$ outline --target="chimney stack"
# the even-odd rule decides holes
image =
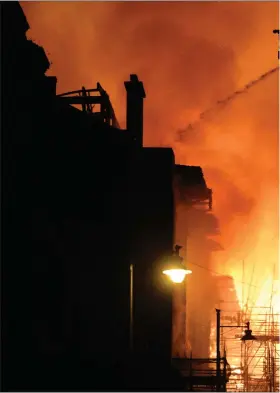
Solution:
[[[146,96],[142,81],[139,81],[137,75],[132,74],[129,81],[124,82],[127,93],[127,105],[126,128],[131,134],[134,145],[138,147],[143,147],[143,100]]]

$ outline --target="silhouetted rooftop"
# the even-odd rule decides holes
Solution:
[[[180,177],[180,184],[187,187],[190,186],[201,186],[206,187],[206,184],[201,167],[197,166],[176,165],[175,170],[175,174]]]
[[[19,2],[15,1],[13,2],[2,2],[1,6],[2,10],[2,15],[1,21],[3,24],[4,29],[6,28],[9,32],[10,36],[14,36],[15,34],[19,34],[26,33],[29,29],[30,27],[28,23],[25,15],[21,7]],[[14,21],[11,24],[10,21]]]

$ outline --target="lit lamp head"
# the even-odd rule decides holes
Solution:
[[[168,263],[166,267],[163,271],[163,274],[167,275],[171,280],[174,283],[182,283],[184,280],[186,275],[190,274],[193,272],[190,270],[188,270],[184,267],[183,262],[183,258],[179,256],[179,251],[181,247],[182,246],[175,246],[175,250],[172,256],[168,259]]]
[[[246,324],[247,328],[244,335],[241,339],[243,342],[246,341],[256,340],[257,339],[256,337],[252,335],[252,330],[250,328],[250,322],[247,322]]]

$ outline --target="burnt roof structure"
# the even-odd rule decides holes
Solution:
[[[83,86],[82,89],[77,91],[73,91],[57,95],[58,98],[65,101],[68,105],[81,105],[82,111],[87,113],[88,115],[92,117],[93,122],[97,125],[104,123],[115,128],[120,128],[119,124],[116,117],[115,113],[107,93],[98,82],[96,89],[86,89]],[[96,105],[100,106],[98,107],[99,111],[96,111]],[[94,95],[91,94],[94,93]]]
[[[193,206],[196,205],[207,205],[210,211],[212,208],[212,189],[208,188],[205,181],[202,169],[198,166],[176,165],[175,168],[175,182],[177,190],[180,199],[178,200]]]

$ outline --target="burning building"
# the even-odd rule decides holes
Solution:
[[[175,389],[180,380],[170,372],[172,317],[171,285],[160,272],[160,260],[171,254],[174,242],[175,223],[174,175],[183,169],[176,167],[172,148],[143,148],[143,103],[145,92],[142,82],[133,74],[125,84],[127,95],[127,129],[120,128],[108,95],[99,83],[95,89],[84,89],[56,95],[56,78],[44,75],[50,64],[43,48],[25,38],[29,25],[21,8],[17,2],[3,5],[4,20],[3,41],[4,150],[5,154],[4,183],[5,188],[4,207],[5,248],[3,262],[4,285],[3,290],[3,387],[9,390],[74,389],[96,389],[113,387],[142,389],[154,387]],[[129,350],[129,266],[132,262],[135,266],[134,287],[134,349],[132,359]],[[204,183],[200,199],[209,200],[209,191]]]
[[[192,275],[188,277],[185,286],[176,290],[182,293],[177,295],[180,306],[181,323],[177,322],[177,332],[174,338],[173,356],[178,357],[183,357],[190,356],[190,352],[195,357],[208,357],[210,348],[211,311],[215,306],[215,295],[216,287],[210,267],[210,262],[211,252],[221,250],[221,246],[212,238],[219,233],[217,220],[211,212],[212,208],[212,190],[208,188],[203,175],[202,169],[198,167],[176,165],[175,185],[176,205],[176,241],[184,246],[186,263],[193,273]]]

